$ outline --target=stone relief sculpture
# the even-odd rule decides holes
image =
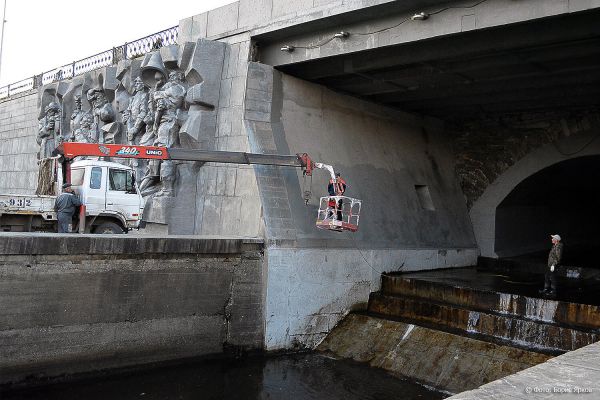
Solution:
[[[227,44],[201,39],[194,43],[188,42],[178,45],[162,46],[140,58],[120,60],[117,64],[90,71],[73,78],[49,84],[39,90],[39,103],[42,110],[38,140],[40,144],[40,158],[49,157],[64,135],[66,140],[88,143],[121,144],[125,146],[144,146],[177,147],[201,149],[214,149],[216,139],[218,103]],[[180,201],[189,201],[189,194],[180,199],[177,195],[179,186],[197,185],[197,168],[201,168],[202,163],[182,164],[170,161],[152,161],[137,159],[115,159],[115,162],[129,163],[135,170],[138,187],[146,199],[145,221],[168,225],[170,210]],[[68,110],[65,116],[62,110]]]
[[[123,114],[123,121],[126,125],[126,128],[128,143],[133,145],[140,144],[140,135],[145,129],[146,124],[145,122],[148,111],[148,91],[143,81],[139,76],[134,81],[134,95],[131,99],[128,107]]]
[[[123,115],[123,121],[127,135],[127,140],[130,145],[139,145],[141,140],[142,135],[145,135],[146,124],[148,112],[148,91],[142,79],[138,77],[133,81],[134,91],[134,96],[130,99],[129,104]],[[145,160],[131,159],[129,164],[135,169],[137,178],[143,176],[147,163]]]
[[[94,117],[88,113],[84,113],[79,120],[79,127],[73,132],[72,136],[72,140],[76,142],[85,143],[97,143],[96,133],[93,127],[94,121]]]
[[[70,131],[72,135],[79,127],[81,118],[85,113],[82,109],[82,104],[81,95],[75,95],[74,98],[75,107],[71,115],[70,124]]]
[[[40,146],[40,149],[38,158],[41,159],[52,157],[52,154],[56,147],[62,142],[61,131],[61,117],[62,110],[58,103],[52,102],[44,108],[44,117],[39,120],[39,126],[37,138],[37,142]]]
[[[140,144],[170,148],[179,144],[179,131],[184,110],[186,90],[183,84],[183,74],[178,71],[172,71],[169,75],[169,81],[165,83],[166,71],[159,52],[152,55],[147,64],[142,69],[142,76],[145,82],[153,83],[153,88],[149,94],[148,111],[149,116],[147,125],[148,129]],[[172,196],[174,192],[174,184],[176,177],[176,172],[172,161],[163,161],[153,160],[148,163],[148,167],[140,185],[140,189],[144,193],[153,192],[152,187],[159,183],[163,184],[156,196]]]
[[[87,98],[92,108],[92,114],[94,118],[95,129],[97,133],[97,138],[99,143],[115,143],[114,136],[115,132],[102,129],[104,125],[111,123],[115,121],[115,112],[112,104],[107,101],[104,91],[100,88],[94,88],[87,91]]]
[[[154,93],[154,100],[156,103],[155,125],[154,126],[156,134],[154,145],[156,146],[169,148],[179,144],[179,131],[181,126],[180,121],[183,119],[182,114],[186,90],[181,83],[183,76],[179,71],[174,71],[169,74],[169,82],[165,84],[163,88]],[[172,160],[163,160],[160,166],[160,181],[163,186],[157,196],[172,196],[176,176]]]

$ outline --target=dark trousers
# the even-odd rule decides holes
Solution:
[[[337,220],[340,220],[340,222],[343,218],[342,212],[343,202],[341,198],[338,202],[337,207],[338,207],[337,216]]]
[[[545,278],[544,290],[548,291],[552,291],[555,292],[556,290],[556,268],[555,266],[555,271],[553,272],[549,269],[546,271]]]
[[[69,230],[69,226],[72,222],[72,216],[71,214],[61,213],[59,212],[57,216],[58,228],[58,233],[70,233]]]

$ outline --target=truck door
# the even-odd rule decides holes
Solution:
[[[137,220],[140,213],[141,201],[140,196],[135,188],[133,174],[132,170],[113,168],[108,168],[108,187],[106,193],[106,210],[113,211],[121,214],[128,220]]]
[[[107,167],[92,166],[87,168],[88,173],[85,180],[85,188],[82,188],[82,200],[86,207],[87,213],[92,216],[97,215],[104,211],[106,200],[105,201],[106,183],[106,179],[104,178],[107,174]]]

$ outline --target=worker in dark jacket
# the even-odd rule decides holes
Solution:
[[[335,174],[336,178],[336,180],[334,183],[333,179],[330,179],[328,187],[328,191],[330,196],[343,196],[347,187],[346,182],[341,176],[339,172]]]
[[[335,174],[336,180],[330,179],[328,187],[328,192],[330,196],[344,196],[345,191],[347,186],[346,181],[342,178],[339,172]],[[342,199],[339,199],[336,209],[337,209],[337,220],[343,220],[342,209],[343,203]]]
[[[545,275],[545,282],[544,289],[539,292],[546,295],[552,296],[556,295],[556,270],[562,259],[563,246],[560,235],[556,234],[551,235],[552,247],[549,254],[547,264],[548,268]]]
[[[75,195],[70,183],[66,183],[62,185],[63,192],[57,198],[55,202],[54,208],[57,213],[58,225],[58,233],[69,233],[69,224],[71,224],[73,216],[77,210],[82,204],[78,197]]]

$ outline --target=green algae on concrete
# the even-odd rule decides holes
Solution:
[[[494,344],[413,325],[359,314],[350,314],[338,325],[318,347],[319,351],[332,353],[336,356],[366,363],[373,367],[382,368],[395,375],[415,380],[438,389],[454,393],[472,389],[546,361],[550,356],[511,347]]]

